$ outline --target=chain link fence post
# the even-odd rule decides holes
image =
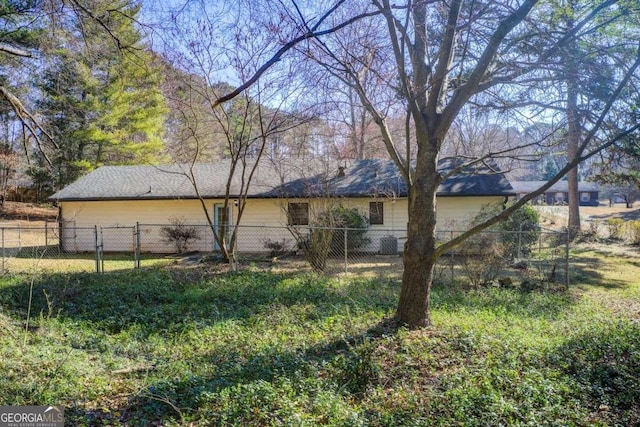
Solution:
[[[103,228],[101,227],[99,228],[100,232],[100,273],[104,273],[105,269],[104,266],[105,268],[104,239]]]
[[[345,226],[344,231],[344,272],[347,273],[348,271],[348,230]]]
[[[450,252],[450,269],[451,283],[453,283],[455,278],[455,271],[454,273],[455,265],[455,257],[454,250],[452,249],[448,252]],[[450,240],[453,240],[454,236],[454,231],[450,231]]]
[[[94,236],[95,256],[95,261],[96,273],[100,273],[100,258],[99,249],[98,236],[98,232],[97,225],[94,225]]]
[[[570,259],[569,253],[570,241],[571,237],[570,228],[567,228],[566,232],[565,249],[565,275],[564,280],[565,288],[568,289],[569,285],[569,257]]]
[[[5,266],[5,229],[6,228],[2,227],[2,269],[2,273],[6,273]]]
[[[137,221],[134,230],[134,239],[135,244],[134,251],[134,265],[136,269],[141,269],[141,236],[140,225]]]
[[[523,224],[521,223],[519,224],[518,239],[518,249],[517,251],[518,255],[518,259],[520,259],[521,260],[523,258],[522,253],[522,240]]]

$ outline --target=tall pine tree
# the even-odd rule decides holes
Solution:
[[[65,32],[52,54],[40,85],[44,95],[40,104],[43,116],[59,147],[52,155],[55,170],[56,186],[66,185],[87,171],[104,164],[154,163],[162,160],[162,140],[166,107],[160,87],[161,76],[153,62],[153,55],[145,46],[140,35],[134,26],[135,19],[139,12],[139,6],[128,6],[121,2],[93,0],[91,6],[97,16],[108,9],[117,8],[125,12],[117,15],[102,13],[102,22],[117,34],[117,39],[105,37],[103,31],[94,19],[79,20],[69,28],[64,28]]]

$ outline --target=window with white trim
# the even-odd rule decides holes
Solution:
[[[369,202],[369,225],[384,225],[384,206],[383,202]]]
[[[309,203],[288,203],[288,225],[309,225]]]

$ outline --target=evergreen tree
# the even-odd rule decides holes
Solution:
[[[162,160],[162,136],[164,129],[165,102],[160,89],[161,77],[151,55],[132,23],[139,11],[139,7],[129,7],[118,2],[97,0],[92,3],[92,9],[98,11],[112,7],[120,8],[126,12],[121,15],[107,15],[107,25],[118,33],[118,44],[112,39],[105,38],[95,20],[80,21],[77,25],[82,25],[85,36],[83,42],[76,38],[78,27],[66,28],[66,37],[62,38],[50,61],[40,86],[44,95],[40,105],[47,125],[59,146],[53,156],[57,186],[63,186],[74,180],[83,173],[103,164],[155,163]]]
[[[557,174],[559,169],[558,168],[555,162],[551,159],[546,159],[544,163],[544,168],[542,176],[542,180],[543,180],[547,181],[551,179]]]

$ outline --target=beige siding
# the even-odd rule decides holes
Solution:
[[[459,231],[466,228],[471,220],[484,208],[501,206],[504,201],[504,197],[440,197],[437,201],[437,221],[439,230],[452,230]]]
[[[63,232],[63,248],[70,251],[95,251],[95,226],[98,226],[99,240],[103,242],[105,251],[132,251],[135,245],[134,228],[137,223],[143,224],[140,229],[141,250],[145,252],[173,252],[173,248],[165,242],[160,232],[161,225],[169,224],[172,217],[183,218],[186,224],[200,224],[199,231],[200,239],[191,245],[190,250],[211,251],[214,247],[214,240],[199,200],[143,200],[139,201],[113,201],[61,202],[62,219],[68,226]],[[246,205],[238,234],[238,251],[243,252],[267,252],[269,243],[279,242],[290,248],[295,248],[296,244],[291,234],[287,229],[287,200],[273,199],[249,199]],[[309,202],[311,218],[338,202],[348,207],[355,207],[368,217],[369,201],[380,201],[384,203],[384,224],[370,226],[370,242],[359,250],[378,252],[382,244],[381,239],[392,236],[396,239],[399,252],[406,238],[407,199],[392,200],[365,198],[354,198],[337,201],[296,199],[291,202]],[[458,230],[464,227],[484,206],[502,204],[502,197],[440,197],[438,201],[438,229],[443,230]],[[222,204],[224,200],[207,200],[206,204],[212,216],[214,203]],[[236,224],[238,209],[232,206],[232,223]]]

